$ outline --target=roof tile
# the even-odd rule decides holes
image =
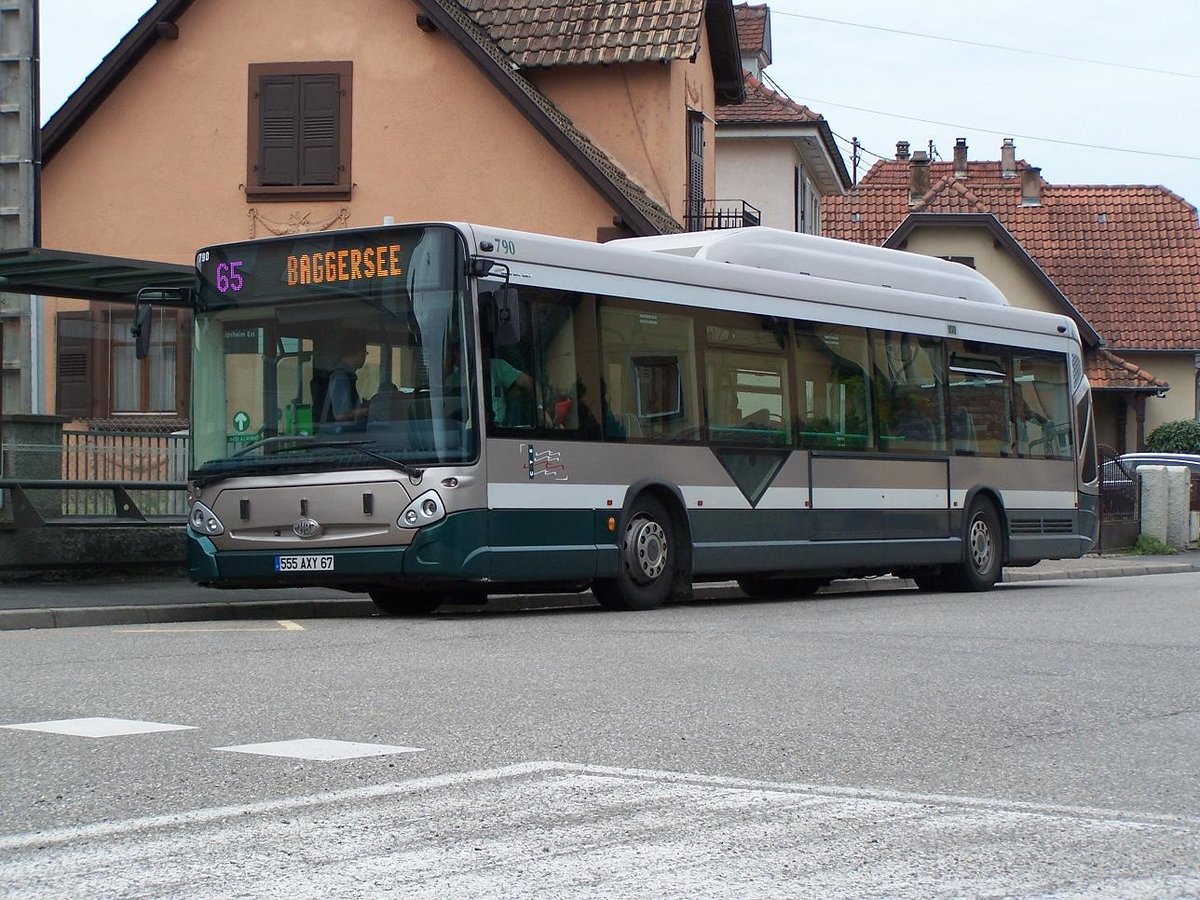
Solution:
[[[930,190],[915,207],[909,205],[909,162],[902,160],[883,160],[874,164],[857,186],[846,195],[826,197],[822,210],[826,235],[880,246],[912,211],[939,213],[992,213],[1113,349],[1189,350],[1200,348],[1200,231],[1196,208],[1164,187],[1144,185],[1054,185],[1042,180],[1039,205],[1021,205],[1021,173],[1030,166],[1023,160],[1017,162],[1017,177],[1002,177],[998,162],[970,162],[964,177],[955,176],[953,162],[930,163]]]
[[[700,44],[704,26],[705,0],[625,0],[621,2],[588,2],[584,0],[458,0],[469,16],[490,35],[518,67],[546,67],[558,65],[628,63],[692,58]]]
[[[766,87],[763,83],[748,72],[743,72],[747,96],[743,103],[719,107],[716,114],[718,125],[735,125],[810,124],[824,121],[823,116],[781,94]]]

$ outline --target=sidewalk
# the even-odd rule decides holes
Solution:
[[[222,591],[198,587],[182,577],[166,577],[100,581],[0,582],[0,630],[85,626],[260,619],[298,619],[332,617],[367,617],[377,612],[367,595],[316,588],[241,590]],[[1004,571],[1004,583],[1087,578],[1135,576],[1200,571],[1200,551],[1188,551],[1172,556],[1090,555],[1078,560],[1047,561],[1030,568],[1009,568]],[[512,610],[525,607],[552,608],[593,605],[590,593],[540,595],[535,598],[513,595],[492,596],[487,609]],[[890,576],[836,581],[825,593],[843,593],[903,589],[912,583]],[[699,599],[724,599],[742,596],[735,583],[698,584],[694,595]]]

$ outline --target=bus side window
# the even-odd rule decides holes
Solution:
[[[550,431],[559,436],[595,437],[600,425],[593,408],[600,393],[594,374],[596,358],[595,301],[594,296],[530,287],[521,289],[522,340],[498,349],[485,345],[485,390],[492,406],[491,424],[500,430]]]
[[[1011,411],[1012,384],[1010,355],[1007,349],[974,341],[950,340],[947,345],[950,351],[949,377],[951,452],[961,455],[1014,456],[1014,436]]]
[[[799,377],[799,446],[812,449],[864,449],[870,444],[872,435],[869,412],[868,350],[866,330],[857,327],[798,323],[795,328],[796,366]]]
[[[602,356],[601,367],[607,401],[604,418],[606,435],[614,439],[636,439],[665,442],[698,440],[700,435],[699,395],[697,382],[695,331],[692,317],[681,312],[624,308],[614,299],[604,298],[601,303],[600,316]]]
[[[942,340],[928,336],[879,331],[871,331],[876,395],[876,415],[881,450],[903,452],[933,452],[945,450],[946,415],[943,384],[944,352]]]
[[[1074,454],[1071,436],[1071,412],[1066,359],[1061,355],[1035,351],[1015,351],[1013,355],[1014,385],[1014,414],[1016,421],[1018,453],[1024,457],[1055,459],[1072,459]]]

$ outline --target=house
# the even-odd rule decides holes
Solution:
[[[926,152],[910,152],[908,142],[898,142],[895,158],[877,162],[849,194],[827,199],[825,214],[825,235],[953,259],[974,266],[998,285],[1013,304],[1067,314],[1077,321],[1086,346],[1086,361],[1096,403],[1099,441],[1123,451],[1142,447],[1146,433],[1164,422],[1197,416],[1197,368],[1200,364],[1200,241],[1196,208],[1162,186],[1054,185],[1041,177],[1040,169],[1018,158],[1013,140],[1004,140],[998,161],[969,161],[966,140],[958,139],[951,161],[931,160]]]
[[[648,0],[634,5],[571,0],[368,0],[346,5],[305,0],[158,0],[43,128],[42,246],[189,265],[198,247],[228,240],[410,220],[467,220],[594,240],[679,231],[714,189],[713,121],[722,105],[740,102],[745,94],[731,0]],[[188,312],[160,309],[150,358],[135,359],[128,306],[47,297],[42,357],[50,374],[47,409],[81,419],[180,427],[188,415]]]
[[[843,195],[851,186],[851,179],[828,122],[822,116],[773,88],[764,70],[771,62],[770,10],[766,5],[739,4],[735,9],[745,89],[745,101],[716,108],[716,202],[705,211],[706,222],[719,226],[756,224],[810,234],[821,234],[822,197]]]

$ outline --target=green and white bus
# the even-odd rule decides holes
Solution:
[[[736,580],[751,597],[806,596],[838,577],[895,572],[930,590],[987,590],[1001,578],[1001,567],[1083,555],[1097,534],[1098,485],[1091,403],[1077,328],[1067,317],[1010,307],[992,284],[967,266],[923,256],[762,228],[622,240],[603,245],[470,224],[432,223],[340,230],[209,247],[197,255],[188,558],[192,579],[214,587],[315,586],[366,592],[389,614],[426,613],[443,603],[480,602],[488,593],[591,589],[604,607],[643,610],[689,594],[693,582]]]

